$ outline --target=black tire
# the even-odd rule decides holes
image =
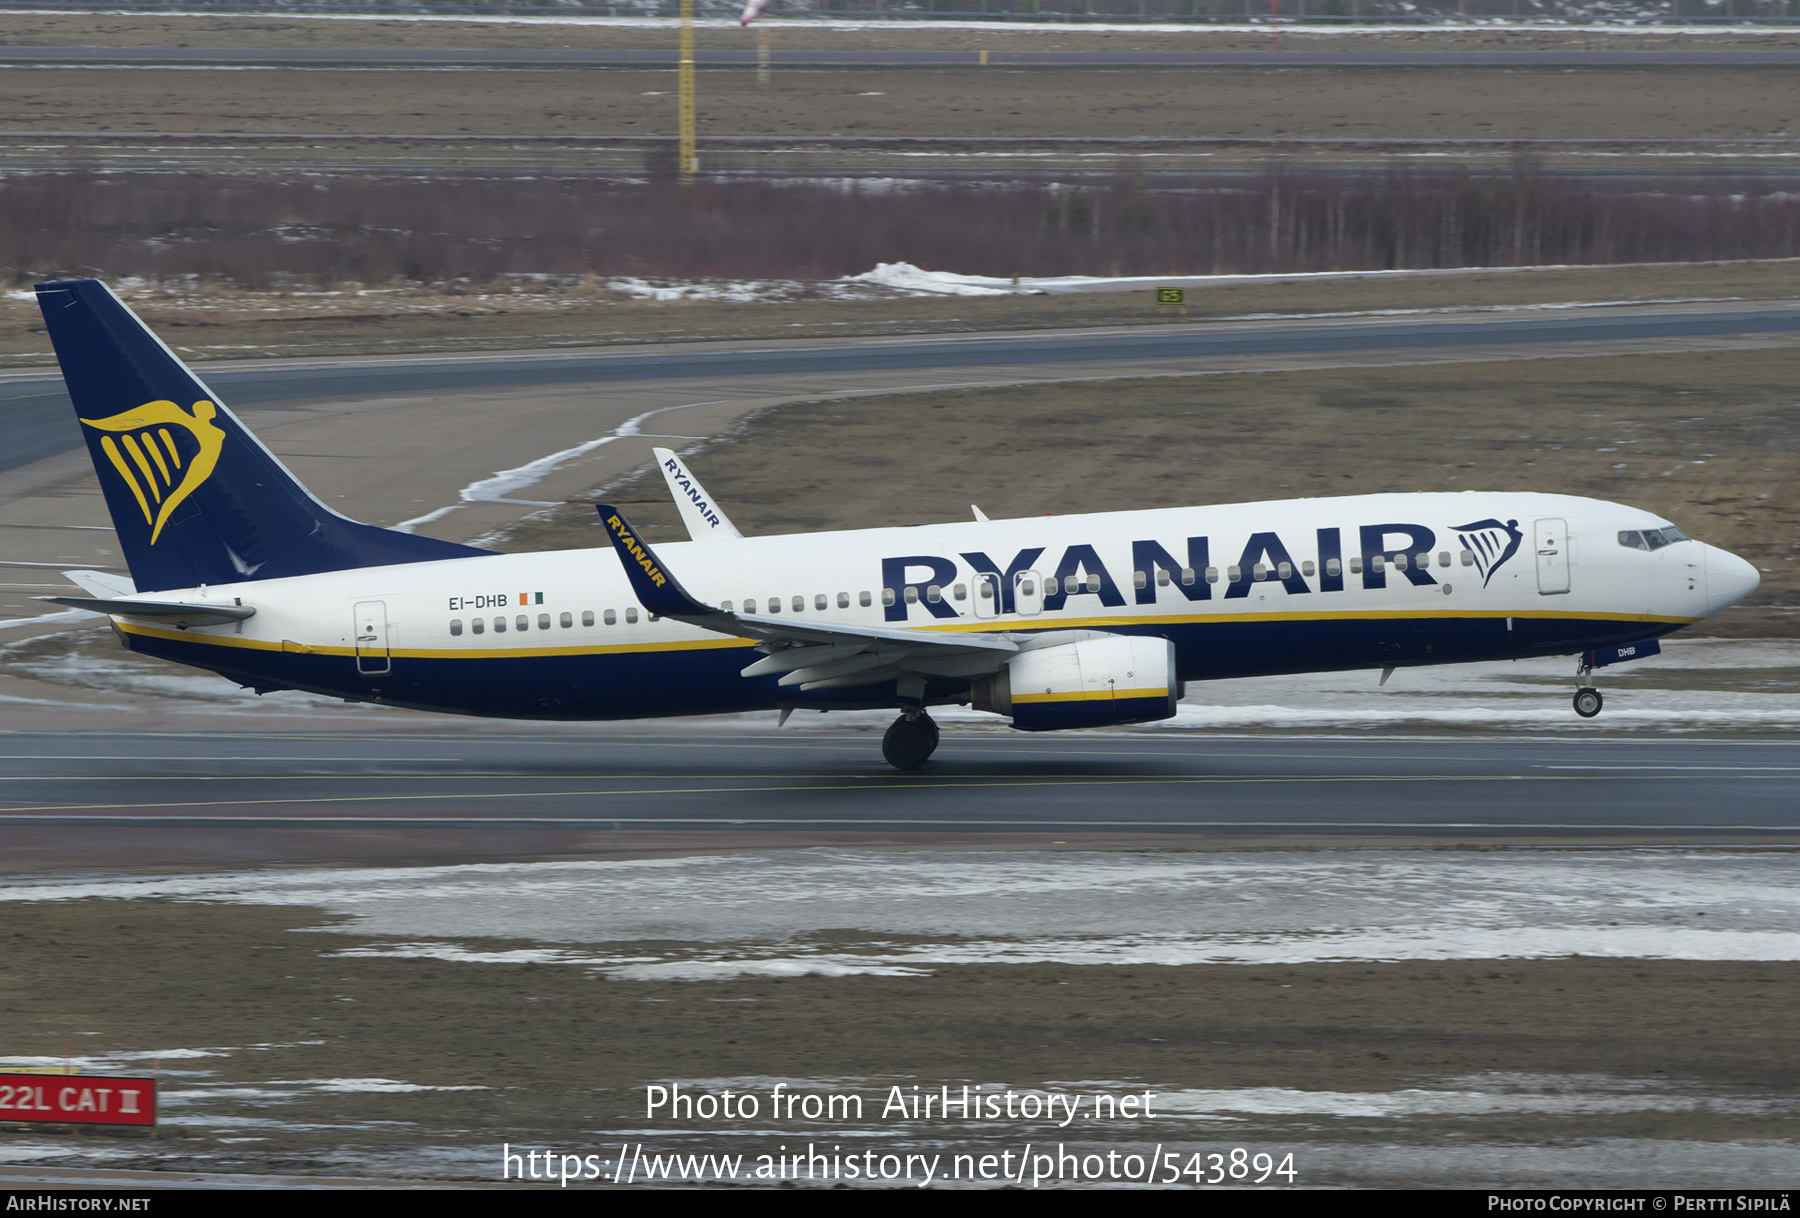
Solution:
[[[885,733],[882,745],[883,756],[895,769],[908,770],[917,768],[927,760],[935,749],[938,739],[937,727],[928,717],[921,715],[918,719],[909,721],[904,716],[896,720]]]
[[[1573,698],[1573,706],[1577,714],[1584,718],[1593,718],[1599,714],[1604,705],[1603,698],[1599,691],[1592,687],[1583,687],[1576,692]]]

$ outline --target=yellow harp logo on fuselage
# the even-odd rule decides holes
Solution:
[[[104,419],[81,419],[84,424],[109,434],[101,437],[101,448],[134,496],[150,529],[153,546],[174,510],[212,474],[221,453],[226,433],[211,422],[218,412],[212,401],[196,401],[191,415],[171,401],[161,399]],[[178,429],[193,441],[199,450],[184,457],[171,429]]]

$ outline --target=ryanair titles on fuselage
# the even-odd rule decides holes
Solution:
[[[1386,588],[1391,571],[1417,587],[1438,584],[1429,566],[1441,539],[1435,529],[1418,523],[1390,522],[1359,526],[1351,563],[1345,563],[1343,529],[1336,527],[1315,529],[1317,593],[1343,592],[1349,577],[1366,589]],[[960,558],[978,573],[993,576],[999,587],[1002,613],[1016,612],[1016,578],[1031,571],[1043,578],[1043,609],[1061,610],[1073,577],[1078,593],[1097,594],[1103,606],[1125,607],[1127,596],[1092,544],[1066,545],[1053,570],[1047,566],[1047,547],[1020,548],[1004,566],[984,551],[960,552]],[[1156,571],[1169,572],[1169,584],[1192,602],[1212,600],[1215,582],[1202,574],[1215,565],[1209,536],[1188,536],[1180,558],[1157,540],[1132,540],[1132,572],[1146,575],[1141,586],[1131,587],[1136,604],[1154,604],[1158,594]],[[1315,590],[1285,540],[1273,530],[1251,533],[1218,595],[1225,600],[1247,598],[1257,582],[1279,582],[1290,595],[1312,594]],[[943,556],[915,554],[882,559],[882,585],[895,592],[894,603],[885,608],[886,621],[907,621],[910,603],[919,603],[936,618],[961,616],[946,600],[925,595],[930,587],[948,588],[957,577],[958,563]],[[1451,527],[1458,549],[1467,551],[1484,585],[1518,551],[1523,537],[1516,521],[1489,518]]]

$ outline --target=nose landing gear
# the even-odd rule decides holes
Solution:
[[[938,745],[940,734],[938,726],[922,709],[904,714],[892,723],[884,736],[882,746],[884,758],[894,767],[901,770],[915,769],[927,760]]]

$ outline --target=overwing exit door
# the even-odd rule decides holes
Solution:
[[[377,675],[389,673],[391,666],[389,647],[389,631],[384,601],[367,601],[356,603],[354,610],[354,631],[357,672],[364,675]]]
[[[1539,519],[1535,525],[1535,557],[1540,594],[1547,595],[1568,593],[1570,589],[1567,536],[1565,519]]]

